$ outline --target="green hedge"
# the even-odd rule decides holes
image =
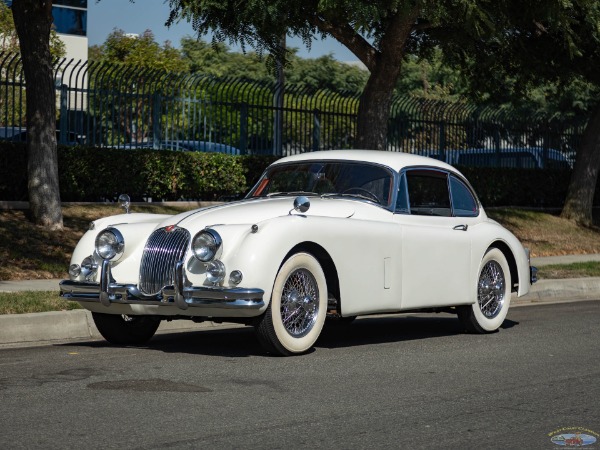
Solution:
[[[571,175],[571,170],[545,169],[489,168],[457,167],[471,183],[484,206],[512,206],[535,207],[563,207]],[[600,200],[600,195],[596,195],[596,201]]]
[[[214,200],[221,197],[245,193],[256,181],[266,166],[277,158],[256,156],[235,156],[216,153],[140,150],[121,150],[117,149],[59,146],[58,153],[60,190],[62,201],[90,201],[115,200],[120,193],[128,193],[134,201],[149,197],[156,201],[181,200]],[[26,163],[26,153],[24,144],[1,143],[0,148],[0,200],[27,200]]]
[[[62,201],[91,201],[114,200],[121,193],[127,193],[135,200],[151,197],[154,201],[187,199],[192,200],[212,200],[244,193],[253,186],[266,166],[278,158],[271,156],[235,156],[213,153],[142,150],[127,150],[79,147],[58,147],[61,196]],[[528,169],[459,167],[472,184],[485,206],[562,207],[570,178],[570,170],[533,170]],[[24,144],[0,142],[0,200],[27,200],[26,153]],[[600,195],[596,195],[596,204],[600,203]]]

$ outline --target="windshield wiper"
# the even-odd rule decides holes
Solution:
[[[280,192],[268,193],[266,196],[268,197],[281,196],[306,195],[315,196],[319,196],[319,194],[314,192],[300,191],[292,191],[288,192]]]
[[[326,193],[324,194],[320,194],[321,198],[346,197],[357,198],[367,200],[372,203],[374,203],[379,204],[380,202],[379,201],[375,201],[375,196],[370,196],[358,193]]]

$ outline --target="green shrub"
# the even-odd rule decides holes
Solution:
[[[236,156],[214,153],[144,150],[124,150],[108,148],[68,147],[59,146],[58,153],[61,200],[66,201],[92,201],[115,200],[120,193],[128,193],[134,201],[149,198],[155,201],[187,199],[192,200],[214,200],[224,197],[233,197],[247,192],[256,182],[266,167],[279,158],[275,156],[256,156],[252,155]],[[572,172],[568,170],[541,170],[527,169],[459,167],[461,171],[469,180],[485,206],[562,207]],[[0,142],[0,200],[27,200],[26,151],[23,143]],[[595,196],[595,205],[600,204],[600,195]]]
[[[215,200],[219,197],[245,193],[256,181],[268,164],[277,158],[266,156],[235,156],[218,153],[142,150],[125,150],[108,148],[68,147],[58,146],[59,181],[62,201],[92,201],[115,200],[120,193],[128,193],[134,201],[152,197],[154,201],[187,199],[192,200]],[[1,142],[0,150],[0,200],[27,200],[27,162],[25,145],[20,143]]]

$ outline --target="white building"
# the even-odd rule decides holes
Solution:
[[[66,55],[64,56],[68,59],[88,61],[87,14],[87,8],[88,0],[53,0],[52,13],[54,21],[55,30],[65,45]],[[3,0],[10,8],[13,2],[12,0]]]
[[[65,44],[66,58],[70,59],[87,61],[88,57],[87,16],[87,6],[88,0],[53,0],[52,14],[53,14],[55,30],[61,39]]]

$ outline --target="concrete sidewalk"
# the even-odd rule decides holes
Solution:
[[[43,313],[7,315],[0,315],[0,346],[13,345],[40,345],[45,343],[69,340],[96,339],[101,338],[95,327],[90,313],[85,310],[74,310]],[[511,306],[517,306],[586,300],[600,300],[600,277],[553,280],[540,280],[533,285],[529,294],[520,298],[513,296]],[[37,291],[58,291],[59,280],[47,280],[0,281],[0,292]],[[197,331],[203,329],[219,329],[243,326],[234,324],[219,324],[211,322],[196,324],[190,321],[178,321],[166,322],[162,321],[158,333],[169,333],[183,331]],[[568,264],[576,262],[600,261],[600,255],[571,255],[551,257],[532,258],[532,265],[539,267],[552,264]]]

